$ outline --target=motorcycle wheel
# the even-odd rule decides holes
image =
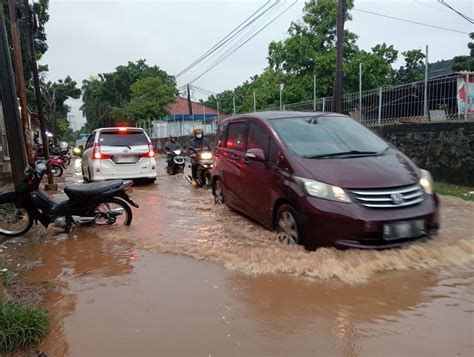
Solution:
[[[21,235],[29,231],[33,224],[33,217],[31,213],[27,208],[23,207],[16,207],[15,203],[10,203],[6,202],[0,204],[0,235],[9,237],[13,237]]]
[[[69,157],[62,157],[63,161],[64,159],[65,165],[70,165],[71,161]]]
[[[61,166],[57,165],[52,165],[51,170],[52,174],[54,177],[58,177],[62,176],[63,172],[63,168]]]
[[[130,226],[133,217],[131,209],[127,203],[121,199],[117,198],[112,198],[97,206],[94,211],[94,214],[102,216],[96,220],[96,224],[103,225],[123,225]]]

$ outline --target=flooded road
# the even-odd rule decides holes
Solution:
[[[273,233],[226,207],[216,207],[209,192],[194,189],[182,178],[159,174],[158,185],[134,187],[132,197],[142,206],[134,211],[132,227],[81,228],[68,235],[57,229],[35,229],[26,236],[5,244],[0,255],[10,265],[28,261],[33,267],[23,275],[28,284],[47,284],[50,288],[45,304],[53,317],[53,330],[38,349],[52,356],[276,356],[377,356],[472,356],[474,352],[474,279],[472,267],[474,260],[474,204],[450,197],[442,197],[442,230],[436,238],[399,249],[382,252],[326,249],[311,252],[278,244]],[[65,181],[81,181],[76,160],[76,172],[68,174]]]

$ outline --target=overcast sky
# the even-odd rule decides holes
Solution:
[[[66,0],[50,0],[50,19],[46,27],[49,49],[41,62],[49,65],[49,80],[56,80],[69,75],[80,84],[84,79],[102,72],[111,72],[116,66],[125,64],[130,60],[146,59],[149,65],[157,65],[171,74],[178,73],[233,29],[267,1],[237,1],[233,0],[209,1],[190,0],[186,1],[152,1],[122,0],[118,1]],[[368,50],[375,45],[384,42],[394,45],[397,50],[424,49],[428,44],[430,62],[467,54],[468,35],[417,25],[354,11],[352,11],[353,20],[345,24],[347,28],[359,35],[358,46]],[[290,22],[301,18],[304,1],[299,0],[288,11],[253,39],[194,84],[213,92],[231,89],[252,76],[261,72],[267,63],[268,44],[273,40],[285,39]],[[467,32],[474,31],[473,25],[434,0],[400,0],[396,1],[382,0],[375,1],[355,0],[355,8],[426,23]],[[452,6],[470,17],[474,17],[474,2],[469,0],[445,0]],[[178,78],[178,85],[183,85],[196,77],[214,63],[214,59]],[[71,101],[75,130],[84,123],[79,111],[80,101]],[[283,1],[279,8],[263,22],[264,25],[294,1]]]

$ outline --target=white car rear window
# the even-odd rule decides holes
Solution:
[[[131,146],[148,145],[149,143],[148,139],[144,132],[136,131],[132,131],[122,132],[116,131],[118,132],[101,132],[99,136],[99,144],[102,146]]]

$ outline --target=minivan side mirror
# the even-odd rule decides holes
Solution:
[[[259,148],[253,148],[246,151],[245,157],[250,160],[261,162],[265,162],[266,161],[265,154],[263,150]]]

